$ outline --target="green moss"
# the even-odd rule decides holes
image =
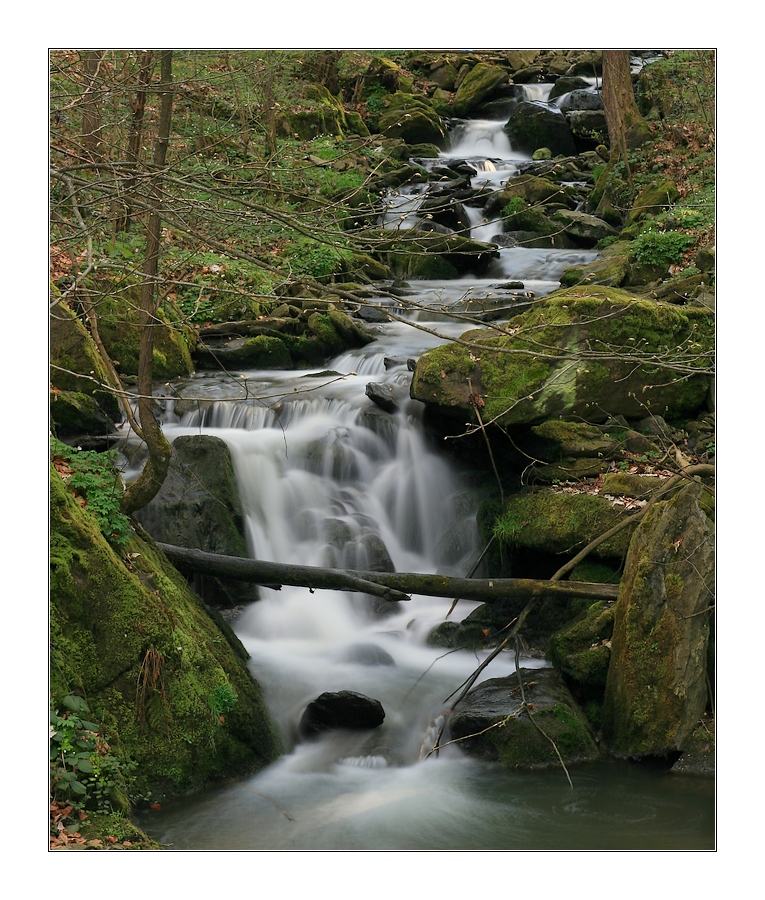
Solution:
[[[95,290],[101,293],[96,302],[99,319],[99,331],[105,346],[119,373],[123,375],[138,375],[138,365],[140,326],[139,321],[139,286],[118,287],[105,282],[95,285]],[[153,332],[153,375],[156,380],[192,375],[194,368],[191,358],[191,351],[197,338],[191,329],[174,321],[170,311],[161,307],[156,314],[158,322]]]
[[[179,574],[168,563],[154,545],[133,536],[124,556],[116,553],[101,536],[95,521],[69,496],[57,472],[51,474],[51,688],[54,700],[63,693],[80,692],[108,725],[123,758],[137,763],[133,791],[174,794],[198,788],[218,779],[256,769],[275,758],[280,748],[258,688],[241,660]],[[209,699],[224,684],[239,697],[235,708],[221,721],[210,707]]]
[[[613,507],[609,501],[596,495],[563,493],[552,490],[526,489],[510,497],[495,527],[496,536],[504,543],[550,553],[565,553],[579,549],[623,519],[625,513]],[[626,552],[630,537],[630,529],[623,530],[593,550],[595,556],[621,558]]]

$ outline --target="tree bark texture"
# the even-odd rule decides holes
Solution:
[[[171,562],[181,570],[252,582],[271,587],[286,585],[328,590],[357,591],[374,594],[388,600],[408,600],[412,594],[469,600],[487,603],[498,602],[512,598],[559,597],[615,600],[618,595],[618,585],[563,581],[557,582],[528,579],[472,579],[431,574],[353,571],[285,564],[258,560],[224,556],[162,543],[157,544]]]
[[[81,53],[86,80],[86,88],[81,101],[82,111],[82,143],[85,157],[94,162],[100,160],[102,155],[103,145],[101,134],[102,123],[101,99],[96,88],[96,84],[100,68],[103,60],[104,50],[88,50]]]
[[[639,112],[635,98],[630,69],[629,50],[604,50],[603,55],[603,99],[612,155],[617,153],[627,165],[627,150],[639,147],[651,136],[651,131]]]

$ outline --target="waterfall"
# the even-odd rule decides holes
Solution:
[[[691,803],[675,804],[662,787],[646,789],[643,773],[613,766],[576,777],[577,794],[570,793],[559,773],[513,772],[472,759],[454,745],[428,756],[454,695],[478,667],[489,651],[449,651],[427,643],[432,630],[446,620],[452,600],[419,596],[392,606],[362,594],[287,587],[261,589],[261,599],[244,610],[234,624],[286,748],[285,756],[252,778],[192,800],[151,820],[154,837],[182,849],[312,850],[555,849],[603,848],[603,833],[629,834],[624,846],[654,846],[657,815],[665,818],[667,834],[680,835],[707,815],[705,806],[695,817]],[[466,575],[481,552],[476,518],[478,498],[440,448],[431,446],[423,426],[421,405],[408,399],[408,370],[384,362],[415,357],[466,329],[447,312],[468,297],[491,297],[502,281],[519,280],[534,297],[556,289],[564,268],[593,260],[595,251],[502,247],[490,277],[409,282],[413,310],[396,312],[431,331],[418,330],[400,320],[382,325],[375,343],[340,355],[320,371],[237,373],[234,378],[201,377],[175,387],[183,402],[167,401],[163,428],[168,438],[197,433],[215,434],[229,445],[239,486],[251,555],[265,560],[333,567]],[[465,159],[476,171],[472,186],[500,188],[526,157],[514,152],[500,122],[479,120],[455,124],[452,147],[427,165]],[[323,692],[352,691],[380,701],[386,714],[382,725],[371,732],[331,732],[308,742],[300,739],[299,723],[306,706]],[[426,185],[390,192],[380,221],[388,228],[412,228]],[[386,413],[373,404],[364,390],[370,381],[386,383],[399,393],[399,410]],[[501,228],[498,221],[484,221],[482,209],[465,205],[473,237],[488,241]],[[505,650],[481,673],[476,682],[515,674],[515,654]],[[550,85],[528,85],[526,97],[545,102]],[[479,604],[460,601],[454,620],[463,620]],[[523,657],[524,668],[544,667],[544,660]]]

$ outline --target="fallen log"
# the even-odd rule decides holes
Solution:
[[[470,600],[488,603],[515,598],[527,599],[546,597],[587,598],[613,600],[618,596],[618,585],[579,582],[505,578],[499,579],[472,579],[433,574],[351,571],[278,563],[253,559],[226,556],[160,543],[159,547],[173,564],[181,570],[251,582],[277,589],[284,585],[321,589],[369,593],[389,601],[409,600],[411,594]]]

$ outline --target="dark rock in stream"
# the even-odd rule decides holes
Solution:
[[[525,707],[517,676],[489,679],[469,692],[449,723],[451,739],[457,739],[461,748],[470,755],[498,762],[510,768],[536,769],[561,765],[551,740],[555,743],[565,764],[597,759],[599,752],[587,722],[560,676],[555,670],[521,668],[520,673],[524,685]]]
[[[409,392],[402,388],[397,391],[395,386],[387,383],[367,383],[365,391],[367,397],[379,407],[385,411],[391,413],[396,412],[400,407],[401,401],[407,398]]]
[[[339,729],[362,730],[377,728],[384,722],[385,714],[382,704],[378,700],[350,691],[324,692],[306,707],[298,727],[299,735],[305,739],[313,738],[325,732]]]

